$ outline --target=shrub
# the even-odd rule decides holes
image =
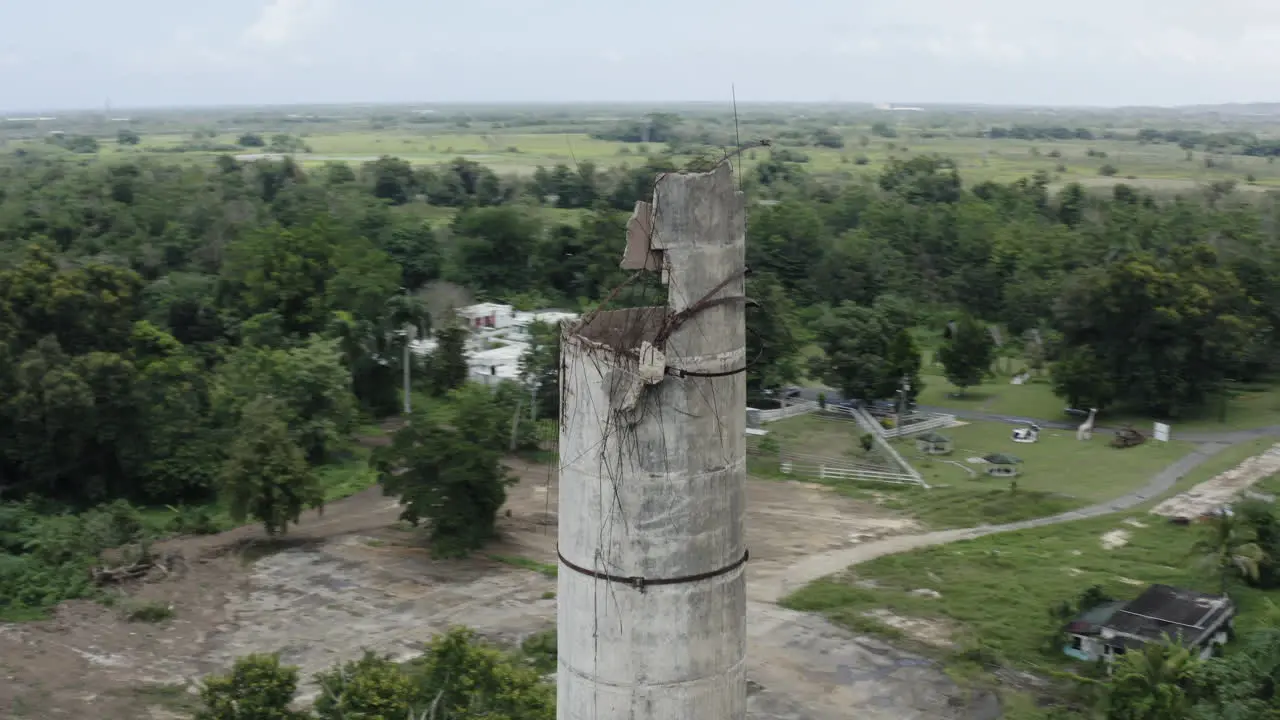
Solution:
[[[558,654],[557,644],[558,640],[557,631],[554,629],[532,634],[521,643],[521,652],[535,669],[543,673],[550,673],[556,669]]]
[[[211,511],[206,507],[192,506],[167,507],[176,514],[169,521],[166,529],[170,532],[177,534],[215,534],[223,530],[218,525]]]
[[[138,542],[143,539],[143,526],[140,514],[125,501],[118,501],[78,514],[44,515],[31,503],[0,505],[0,616],[30,617],[64,600],[88,596],[94,588],[88,571],[102,551]]]
[[[200,691],[202,706],[195,714],[195,720],[304,720],[308,715],[290,709],[297,686],[298,672],[297,667],[280,665],[278,655],[258,655],[254,654],[237,660],[230,674],[208,677]]]
[[[172,618],[174,614],[173,608],[171,604],[159,602],[142,602],[130,606],[126,611],[125,618],[131,622],[140,622],[157,623]]]
[[[551,720],[555,715],[555,688],[543,682],[537,670],[513,663],[508,655],[478,639],[473,631],[465,628],[455,628],[437,637],[428,645],[426,655],[412,664],[409,672],[420,702],[436,703],[442,718],[461,717],[509,717],[524,720]]]
[[[403,718],[409,716],[414,690],[408,676],[388,657],[380,657],[367,651],[360,660],[346,663],[314,677],[322,690],[314,705],[315,714],[322,720],[348,720],[354,718]]]

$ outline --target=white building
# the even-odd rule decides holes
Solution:
[[[521,343],[513,343],[476,352],[468,353],[469,379],[491,385],[505,380],[515,380],[519,378],[520,360],[528,349],[529,345]]]
[[[579,318],[579,314],[555,310],[517,311],[510,305],[494,303],[482,303],[457,309],[456,314],[471,331],[466,344],[470,380],[493,385],[503,380],[519,380],[519,360],[530,349],[528,327],[536,321],[554,325]],[[425,356],[436,350],[436,342],[432,337],[413,341],[411,348],[416,355]]]
[[[515,324],[516,312],[511,305],[492,303],[481,303],[476,305],[465,306],[456,311],[459,318],[463,319],[470,328],[504,328]]]

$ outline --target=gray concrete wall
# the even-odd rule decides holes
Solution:
[[[696,312],[662,344],[668,367],[710,373],[741,369],[745,364],[743,203],[726,164],[711,173],[663,176],[655,189],[652,248],[662,251],[670,307],[604,313],[566,330],[563,346],[559,550],[571,564],[604,574],[653,579],[676,578],[717,571],[740,561],[745,550],[745,373],[716,378],[663,378],[657,384],[642,384],[635,349],[656,339],[663,320],[697,302],[728,278],[733,278],[713,297],[729,299]],[[558,717],[562,720],[742,720],[746,714],[745,647],[745,566],[703,581],[636,588],[577,572],[561,562],[558,579]]]

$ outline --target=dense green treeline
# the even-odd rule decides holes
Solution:
[[[426,169],[389,157],[356,168],[335,162],[307,171],[289,159],[243,163],[225,156],[209,167],[151,159],[108,164],[16,157],[0,165],[0,492],[5,500],[56,503],[36,514],[121,500],[144,505],[222,503],[279,531],[320,498],[315,470],[341,455],[359,422],[397,411],[405,325],[442,335],[442,346],[462,352],[444,311],[469,299],[507,300],[521,306],[591,307],[627,277],[618,267],[627,212],[674,163],[664,156],[631,168],[552,167],[524,179],[502,177],[466,159]],[[969,329],[995,326],[1014,343],[1034,344],[1053,368],[1055,387],[1069,402],[1176,414],[1210,402],[1229,381],[1259,378],[1275,368],[1278,262],[1274,201],[1212,192],[1181,198],[1158,198],[1121,185],[1102,195],[1071,185],[1053,192],[1043,176],[967,187],[953,162],[932,156],[892,162],[875,178],[851,181],[812,175],[801,164],[773,154],[747,173],[749,294],[750,385],[760,391],[811,375],[868,400],[892,394],[903,376],[918,380],[921,356],[913,332],[957,327],[948,377],[980,380],[988,355]],[[524,375],[539,388],[539,415],[554,418],[555,335],[542,333]],[[448,398],[462,380],[460,358],[432,357],[415,373],[424,391]],[[663,291],[652,282],[630,284],[613,303],[660,303]],[[28,537],[30,516],[1,531]],[[488,400],[458,396],[457,402],[518,402],[502,392]],[[546,212],[546,207],[580,208],[573,216]]]

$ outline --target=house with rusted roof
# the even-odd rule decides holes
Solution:
[[[1082,612],[1064,627],[1068,642],[1063,651],[1069,656],[1086,661],[1094,661],[1100,658],[1110,661],[1132,649],[1150,642],[1176,641],[1204,658],[1210,657],[1218,646],[1227,643],[1237,609],[1228,596],[1207,594],[1167,585],[1156,584],[1150,586],[1136,598],[1127,602],[1107,602]]]

